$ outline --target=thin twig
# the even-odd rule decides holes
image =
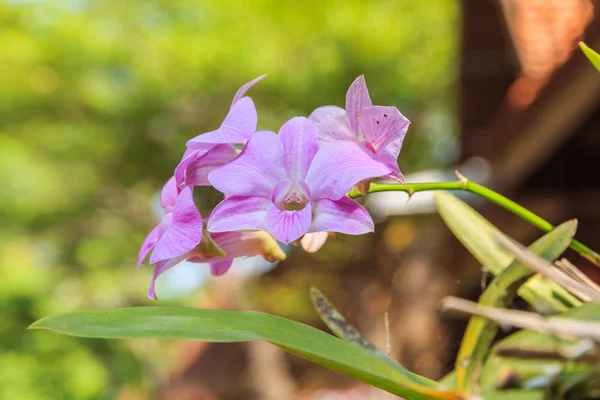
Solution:
[[[589,301],[600,302],[600,293],[593,290],[577,281],[560,269],[557,268],[536,254],[528,250],[521,245],[506,238],[499,235],[495,238],[500,247],[515,256],[517,260],[534,271],[555,282],[579,298],[585,301]]]
[[[574,360],[592,363],[600,363],[600,348],[594,347],[595,343],[589,340],[582,340],[574,345],[563,348],[551,349],[542,349],[528,348],[520,346],[501,346],[496,349],[496,354],[500,356],[506,357],[530,359],[538,359],[557,360],[570,361]]]
[[[368,193],[372,193],[394,191],[400,191],[408,193],[410,197],[415,193],[423,191],[448,190],[466,191],[472,193],[488,200],[502,207],[546,232],[550,231],[555,228],[552,224],[527,209],[504,196],[492,190],[467,179],[458,173],[459,180],[454,182],[436,182],[397,184],[382,183],[371,183]],[[577,240],[572,239],[570,247],[595,265],[600,266],[600,255]],[[347,194],[352,198],[356,198],[363,195],[360,191],[353,189]]]
[[[551,334],[561,337],[577,339],[589,339],[600,344],[600,323],[579,320],[570,318],[560,317],[545,317],[536,313],[514,310],[509,310],[482,305],[466,300],[454,297],[447,297],[442,300],[441,307],[441,311],[446,315],[455,315],[461,317],[469,317],[473,315],[492,320],[501,325],[518,327],[542,333]]]
[[[593,281],[568,260],[565,258],[560,259],[562,260],[557,260],[555,263],[556,266],[564,271],[568,275],[583,285],[596,292],[600,293],[600,286]]]
[[[385,311],[384,316],[385,339],[385,343],[386,355],[390,358],[392,358],[391,334],[390,329],[389,315],[388,311]]]

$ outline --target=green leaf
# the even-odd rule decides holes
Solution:
[[[493,321],[479,317],[472,317],[467,326],[456,361],[456,387],[460,390],[472,390],[477,384],[477,375],[481,370],[490,348],[498,330],[498,324]],[[507,307],[511,305],[517,295],[517,291],[526,280],[533,274],[532,270],[517,262],[513,262],[498,275],[484,291],[479,300],[479,304],[497,307]],[[574,219],[562,224],[533,243],[529,249],[546,260],[553,261],[559,257],[569,246],[577,228],[577,223]]]
[[[146,338],[185,339],[215,342],[239,342],[257,340],[265,340],[308,360],[350,376],[394,394],[410,399],[456,399],[461,398],[454,392],[440,392],[435,389],[436,383],[406,371],[394,368],[386,361],[361,348],[337,338],[315,328],[290,320],[265,313],[200,309],[173,307],[135,307],[103,311],[77,312],[48,317],[40,320],[31,325],[30,329],[46,329],[73,336],[114,339],[119,338]]]
[[[434,193],[434,197],[438,211],[445,222],[452,232],[484,267],[488,271],[497,276],[512,262],[513,257],[501,249],[496,243],[496,239],[499,235],[506,237],[505,235],[463,201],[448,193],[439,191]],[[578,306],[581,302],[560,286],[538,275],[534,275],[529,281],[518,290],[518,294],[537,310],[543,313],[554,313],[564,311],[571,307]]]
[[[427,384],[429,380],[418,375],[411,373],[402,366],[391,359],[367,339],[361,335],[359,331],[346,321],[343,316],[317,288],[311,287],[310,290],[311,299],[315,309],[322,320],[336,336],[363,349],[377,357],[382,359],[400,372],[405,375],[409,375],[420,383]]]
[[[453,370],[439,380],[439,383],[441,387],[443,387],[447,389],[456,389],[456,372],[457,371]]]
[[[380,357],[389,358],[378,349],[355,328],[347,322],[345,318],[317,288],[311,286],[310,291],[311,299],[314,307],[322,320],[333,333],[340,338],[345,340],[373,353]]]
[[[478,393],[477,396],[473,396],[473,398],[479,398],[487,400],[516,400],[520,399],[525,400],[541,400],[546,398],[544,391],[540,390],[505,389],[498,389],[494,388],[484,388],[482,392]],[[452,371],[439,381],[440,385],[441,386],[447,389],[456,389],[456,375],[455,371]]]
[[[488,400],[542,400],[546,399],[545,393],[541,390],[516,390],[487,390],[482,392],[477,398]]]
[[[504,339],[495,345],[484,366],[479,384],[483,389],[499,387],[507,374],[515,376],[521,382],[543,382],[541,378],[548,375],[549,371],[558,371],[559,374],[556,379],[560,384],[562,391],[570,390],[583,382],[596,382],[600,380],[599,371],[596,366],[582,362],[574,361],[567,362],[559,360],[535,359],[526,359],[510,357],[503,357],[495,354],[496,350],[504,347],[521,348],[540,351],[555,352],[573,345],[578,342],[571,340],[561,339],[552,335],[526,330],[522,330]],[[579,307],[573,308],[559,315],[562,317],[566,317],[594,322],[600,322],[600,304],[586,303]]]
[[[579,42],[579,46],[580,48],[586,56],[591,62],[598,71],[600,72],[600,54],[599,54],[592,49],[587,46],[584,42]]]

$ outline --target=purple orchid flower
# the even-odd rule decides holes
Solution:
[[[318,132],[319,144],[341,141],[350,141],[360,144],[374,154],[374,159],[387,166],[392,172],[380,177],[393,179],[403,184],[404,178],[399,169],[397,161],[410,121],[402,115],[396,107],[373,106],[366,85],[364,76],[360,75],[351,85],[346,96],[346,110],[336,106],[323,106],[312,112],[308,119],[314,122]]]
[[[181,192],[177,189],[174,176],[165,185],[162,190],[160,200],[164,211],[164,215],[160,223],[152,230],[143,243],[138,255],[138,266],[142,264],[148,253],[153,249],[149,262],[153,264],[178,257],[194,249],[202,239],[203,220],[193,201],[192,187],[184,187]]]
[[[228,113],[220,127],[216,130],[199,135],[187,142],[187,148],[180,163],[175,170],[175,176],[178,188],[188,185],[193,186],[208,186],[207,174],[213,168],[224,164],[235,158],[237,153],[233,143],[245,143],[256,130],[257,122],[257,115],[255,106],[251,98],[244,96],[247,90],[267,76],[263,75],[243,85],[236,93]]]
[[[284,243],[293,242],[308,232],[331,231],[355,235],[373,231],[373,222],[366,209],[344,195],[356,184],[365,179],[389,174],[391,169],[376,159],[373,153],[350,141],[325,144],[319,150],[316,127],[309,119],[297,117],[285,123],[278,134],[262,130],[254,134],[240,155],[230,163],[214,169],[209,174],[209,181],[217,189],[229,196],[214,209],[208,221],[208,232],[221,232],[243,230],[265,230]]]
[[[236,232],[215,233],[210,235],[213,242],[206,241],[187,253],[171,259],[157,262],[148,292],[149,299],[156,299],[155,282],[159,275],[183,261],[195,263],[208,263],[210,267],[210,273],[214,276],[221,276],[227,272],[236,258],[261,255],[266,261],[272,262],[285,259],[286,255],[277,242],[271,235],[264,231],[240,231]]]

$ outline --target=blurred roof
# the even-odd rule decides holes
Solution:
[[[581,37],[586,27],[592,19],[593,13],[593,6],[589,0],[502,0],[501,3],[504,16],[517,53],[520,60],[522,75],[537,79],[542,79],[547,77],[566,61],[576,46],[577,39]]]
[[[525,182],[555,154],[568,139],[577,133],[585,123],[597,113],[600,96],[600,81],[595,70],[577,49],[577,41],[584,39],[591,47],[600,48],[600,21],[591,1],[584,0],[463,0],[463,22],[461,88],[461,110],[463,159],[480,156],[488,160],[492,167],[492,186],[508,192],[517,188]]]
[[[566,62],[577,45],[577,41],[582,37],[585,29],[592,19],[594,10],[592,3],[588,0],[502,0],[501,4],[504,17],[520,63],[521,77],[515,81],[508,93],[508,101],[518,108],[522,108],[534,101],[543,86],[552,73]]]

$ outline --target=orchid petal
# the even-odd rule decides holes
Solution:
[[[333,142],[340,140],[348,140],[353,141],[357,140],[356,135],[351,127],[345,110],[336,106],[324,106],[318,108],[312,112],[308,118],[313,122],[317,130],[318,140],[320,145],[324,143]]]
[[[231,196],[220,203],[216,206],[211,215],[208,222],[208,232],[223,232],[250,229],[261,230],[265,229],[264,224],[266,212],[271,203],[268,197],[251,197]]]
[[[360,204],[353,200],[343,196],[341,199],[334,201],[327,199],[323,199],[319,200],[314,203],[314,217],[309,232],[333,231],[351,235],[358,235],[374,231],[374,224],[370,215]]]
[[[364,108],[358,122],[359,126],[359,130],[365,137],[365,141],[370,144],[377,154],[385,148],[391,156],[397,158],[399,154],[403,141],[409,127],[410,121],[403,116],[396,107],[373,106]]]
[[[216,189],[226,194],[241,196],[257,196],[270,197],[273,188],[277,183],[285,178],[284,149],[281,141],[277,134],[265,130],[254,134],[240,155],[232,161],[225,165],[214,169],[209,173],[208,180]]]
[[[185,185],[198,186],[209,186],[208,175],[214,168],[221,166],[229,162],[235,158],[237,154],[235,147],[230,144],[220,144],[214,146],[210,151],[205,154],[190,161],[187,165],[185,169],[183,184]]]
[[[234,258],[260,255],[267,261],[272,262],[285,259],[286,255],[277,242],[268,232],[260,230],[261,231],[241,231],[217,233],[210,234],[214,241],[226,254],[226,258]]]
[[[143,262],[147,255],[154,246],[161,236],[166,229],[165,225],[161,220],[161,223],[159,224],[148,234],[143,243],[138,254],[138,267],[143,264]],[[166,219],[170,223],[170,217]],[[163,217],[163,221],[166,220]]]
[[[311,224],[312,217],[311,204],[309,203],[301,210],[283,210],[272,203],[267,211],[265,221],[266,228],[276,239],[284,243],[288,244],[296,240],[306,233]]]
[[[180,162],[177,166],[174,173],[175,178],[177,186],[180,190],[185,184],[187,172],[189,165],[195,161],[201,158],[205,155],[212,149],[217,145],[211,144],[204,144],[197,148],[187,148]]]
[[[203,144],[236,143],[246,142],[256,130],[257,122],[257,115],[254,103],[250,97],[243,97],[233,105],[221,125],[217,130],[199,135],[187,142],[186,146],[192,148],[197,148]]]
[[[329,232],[325,231],[306,233],[302,238],[300,242],[302,247],[306,252],[310,253],[314,253],[321,249],[326,242],[329,236]]]
[[[382,178],[394,180],[399,183],[404,183],[404,177],[399,168],[398,163],[397,157],[391,154],[386,150],[380,153],[378,158],[387,166],[389,167],[391,171],[390,174],[383,176]]]
[[[196,154],[200,151],[196,149],[187,148],[183,155],[181,160],[175,169],[174,175],[176,182],[176,188],[182,188],[185,184],[186,172],[188,167],[190,163],[197,158]]]
[[[186,260],[187,262],[192,263],[207,263],[208,261],[207,259],[201,256],[195,255],[193,252]]]
[[[162,190],[161,189],[160,200],[161,206],[165,209],[169,208],[174,206],[178,196],[178,191],[175,177],[171,177],[164,186]]]
[[[209,263],[210,267],[210,271],[211,275],[216,276],[221,276],[225,274],[230,268],[233,262],[233,259],[225,259],[227,260],[214,261]]]
[[[264,74],[243,85],[239,88],[234,97],[231,107],[232,107],[242,98],[243,98],[245,94],[250,88],[263,79],[268,75]]]
[[[359,132],[358,125],[360,117],[364,108],[367,107],[372,106],[372,104],[368,91],[365,80],[363,75],[361,75],[352,83],[347,92],[346,97],[346,111],[350,124],[354,132]]]
[[[185,187],[178,196],[172,215],[172,221],[170,226],[156,243],[154,250],[150,258],[150,263],[153,264],[166,259],[174,258],[190,251],[196,247],[202,238],[202,218],[194,203],[192,191],[191,187]]]
[[[384,176],[391,171],[385,164],[375,159],[372,153],[355,143],[347,141],[341,141],[336,143],[329,143],[323,146],[317,153],[314,158],[307,175],[306,182],[311,192],[311,200],[326,198],[337,200],[344,196],[354,185],[365,179]]]
[[[177,265],[185,260],[187,255],[183,254],[175,258],[165,260],[158,262],[155,266],[152,277],[148,292],[148,297],[151,299],[156,300],[157,298],[155,291],[155,282],[159,275],[160,275],[169,269]]]
[[[313,122],[303,117],[295,117],[286,122],[281,128],[279,132],[279,136],[283,144],[285,156],[285,165],[287,176],[293,183],[304,180],[313,159],[318,149],[317,140],[317,132]]]

